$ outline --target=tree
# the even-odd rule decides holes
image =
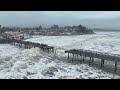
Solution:
[[[42,26],[40,24],[39,29],[40,30],[42,30]]]
[[[70,26],[65,26],[64,29],[71,30],[72,27]]]
[[[54,25],[50,28],[52,29],[56,29],[54,30],[59,29],[59,26],[58,25]]]
[[[78,25],[78,27],[80,30],[83,26],[82,25]]]
[[[31,30],[30,35],[33,35],[34,33],[34,31],[32,31]]]
[[[72,26],[72,30],[77,30],[78,28],[78,26]]]
[[[42,26],[40,24],[40,26],[35,28],[37,32],[41,32],[39,31],[42,30]]]
[[[34,28],[37,29],[34,31],[40,31],[39,28],[39,27]]]

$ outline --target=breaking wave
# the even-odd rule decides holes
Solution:
[[[113,75],[111,74],[109,74],[97,69],[94,69],[85,64],[79,65],[73,65],[69,63],[66,62],[66,63],[59,60],[53,55],[48,55],[48,54],[41,51],[40,50],[39,48],[34,48],[30,49],[26,49],[10,56],[0,56],[0,78],[3,79],[37,79],[69,79],[69,78],[73,79],[75,78],[80,79],[97,78],[95,79],[113,78]],[[118,78],[118,76],[114,76],[114,78]],[[59,52],[62,53],[62,51]]]

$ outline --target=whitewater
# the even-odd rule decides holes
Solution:
[[[54,46],[57,51],[57,53],[56,55],[52,54],[48,54],[44,52],[43,52],[38,48],[24,49],[24,50],[14,46],[7,44],[0,44],[0,79],[115,79],[120,78],[120,76],[106,72],[100,69],[91,67],[90,66],[86,64],[82,64],[78,63],[78,64],[73,63],[69,63],[63,60],[66,59],[67,59],[67,54],[64,53],[65,49],[66,50],[75,48],[80,49],[90,50],[94,51],[105,52],[113,54],[120,54],[120,32],[97,32],[97,34],[89,35],[66,36],[32,36],[34,37],[25,41],[28,41],[42,43]]]

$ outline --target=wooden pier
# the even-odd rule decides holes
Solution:
[[[54,55],[55,51],[55,50],[53,46],[48,46],[47,44],[43,44],[37,43],[26,41],[19,40],[18,42],[18,40],[4,39],[0,39],[0,44],[10,44],[18,47],[21,48],[27,49],[34,48],[38,47],[39,48],[43,51],[49,54],[53,53]]]
[[[86,59],[86,57],[87,57],[91,58],[89,60],[89,65],[93,65],[94,61],[95,57],[96,58],[101,60],[101,68],[105,67],[104,66],[105,60],[108,61],[113,61],[114,63],[114,70],[116,73],[117,69],[117,63],[120,62],[120,55],[112,54],[105,53],[92,51],[88,50],[78,49],[71,49],[73,50],[68,50],[64,52],[67,53],[68,53],[68,60],[71,60],[72,62],[76,60],[80,60],[77,58],[80,57],[80,59],[83,63]]]

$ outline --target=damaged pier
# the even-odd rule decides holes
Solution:
[[[4,39],[0,39],[0,44],[10,44],[18,47],[21,48],[27,49],[34,48],[38,47],[39,48],[43,51],[49,54],[53,53],[53,55],[56,51],[53,46],[48,46],[47,44],[43,44],[37,43],[26,41],[18,40]]]
[[[78,49],[71,49],[73,50],[68,50],[64,52],[67,53],[68,53],[68,60],[70,61],[71,59],[72,62],[76,60],[81,60],[81,62],[84,62],[86,59],[87,56],[89,59],[89,65],[93,65],[95,57],[96,58],[101,60],[101,68],[105,67],[104,66],[105,60],[108,61],[113,61],[114,63],[114,71],[117,72],[117,64],[120,60],[120,55],[112,54],[112,55],[107,53],[97,52],[88,50]],[[77,58],[80,57],[79,59]]]

